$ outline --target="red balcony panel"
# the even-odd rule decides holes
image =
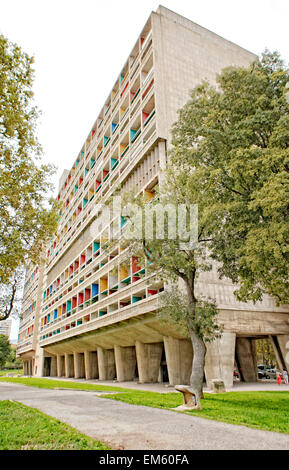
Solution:
[[[141,267],[138,264],[138,258],[136,257],[132,257],[132,273],[136,273],[136,272],[140,271]]]
[[[85,292],[85,301],[89,300],[91,297],[91,289],[87,289],[86,287]]]
[[[148,296],[153,295],[155,295],[159,292],[156,290],[148,289]]]

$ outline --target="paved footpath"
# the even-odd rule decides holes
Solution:
[[[10,383],[0,382],[0,400],[14,400],[37,409],[70,425],[87,435],[106,443],[115,449],[167,450],[216,449],[238,450],[255,449],[261,450],[280,449],[289,450],[289,435],[263,431],[214,421],[165,410],[140,406],[132,405],[96,396],[96,392],[39,389]]]

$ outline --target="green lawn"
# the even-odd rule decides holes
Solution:
[[[187,412],[192,415],[233,424],[244,425],[253,428],[284,433],[289,433],[289,391],[275,392],[230,392],[223,394],[205,394],[205,398],[202,402],[203,410]],[[83,390],[121,392],[116,394],[111,394],[104,396],[105,398],[122,401],[130,404],[167,409],[173,408],[179,406],[183,402],[181,393],[163,393],[140,391],[114,386],[101,385],[41,378],[9,378],[3,377],[0,381],[12,382],[30,386],[52,389],[56,387]]]
[[[242,425],[263,430],[284,433],[289,433],[289,392],[271,392],[230,392],[222,394],[205,394],[205,398],[202,402],[203,410],[186,412],[195,416],[235,424]],[[170,393],[166,394],[162,394],[154,392],[134,391],[104,397],[125,402],[130,404],[141,405],[160,408],[173,408],[179,406],[183,402],[181,394]]]
[[[76,382],[59,380],[55,379],[35,378],[33,377],[29,378],[5,377],[1,377],[0,381],[16,383],[33,387],[48,389],[61,388],[82,390],[101,391],[115,391],[113,392],[122,391],[130,391],[130,389],[123,388],[116,386],[110,386],[94,384],[90,384],[83,382]]]
[[[23,374],[23,370],[22,368],[20,369],[14,369],[0,370],[0,377],[3,376],[4,376],[8,373],[12,373],[18,375]]]
[[[1,424],[0,443],[0,450],[108,450],[109,448],[104,444],[80,433],[75,429],[55,419],[44,414],[39,411],[16,402],[4,401],[0,401],[0,420]]]

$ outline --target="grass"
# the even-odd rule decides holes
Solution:
[[[1,424],[0,443],[0,450],[106,450],[110,449],[106,445],[87,436],[79,432],[75,429],[35,409],[28,407],[17,402],[5,401],[0,401],[0,420]]]
[[[0,377],[3,376],[4,376],[8,373],[13,373],[17,375],[19,374],[23,374],[23,368],[19,369],[14,369],[0,370]]]
[[[81,390],[96,391],[129,392],[130,389],[118,387],[119,386],[110,386],[94,384],[90,384],[83,382],[76,382],[59,380],[38,378],[28,378],[6,377],[1,377],[0,381],[15,383],[28,386],[46,389],[62,388],[69,389]]]
[[[202,402],[203,410],[186,412],[194,416],[210,419],[237,425],[241,425],[262,430],[284,433],[289,433],[289,392],[271,392],[230,392],[222,394],[205,394],[205,398]],[[181,394],[172,393],[162,394],[156,392],[132,391],[128,392],[104,397],[132,404],[160,408],[173,408],[182,404],[183,400]]]
[[[202,402],[202,411],[193,411],[187,412],[191,415],[223,422],[269,431],[284,433],[289,433],[289,391],[275,392],[271,391],[262,391],[258,392],[229,392],[222,394],[205,394],[205,398]],[[9,378],[3,377],[0,381],[12,382],[35,387],[53,389],[56,387],[83,390],[121,392],[116,394],[110,394],[103,397],[106,398],[121,401],[130,404],[166,409],[175,408],[184,402],[180,393],[166,393],[150,392],[119,387],[68,381],[50,379],[34,378]]]

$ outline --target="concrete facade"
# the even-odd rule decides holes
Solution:
[[[41,376],[46,375],[106,380],[150,382],[167,381],[172,385],[189,382],[193,352],[189,340],[172,325],[161,323],[156,315],[158,294],[164,289],[164,284],[155,277],[148,277],[145,269],[134,257],[123,266],[123,254],[117,246],[108,253],[105,249],[107,240],[115,229],[112,223],[101,223],[101,214],[96,211],[97,203],[106,201],[121,183],[124,192],[135,188],[150,199],[154,193],[154,187],[161,182],[170,144],[170,129],[177,117],[177,111],[189,98],[189,92],[204,79],[214,84],[218,72],[230,65],[248,66],[255,58],[253,54],[163,7],[151,14],[102,109],[87,137],[70,171],[65,170],[60,184],[58,197],[63,203],[57,236],[51,241],[46,254],[46,266],[31,280],[36,268],[31,267],[27,275],[24,304],[29,311],[21,325],[21,335],[18,353],[23,358],[26,372]],[[256,378],[254,340],[266,336],[271,338],[281,363],[288,367],[289,306],[277,307],[268,296],[259,304],[237,302],[233,292],[235,288],[229,280],[219,279],[215,265],[212,271],[201,274],[197,288],[199,293],[216,299],[220,321],[225,327],[221,338],[208,345],[205,371],[208,385],[214,379],[222,379],[228,388],[232,384],[235,359],[239,362],[245,380]],[[28,343],[25,333],[33,324],[35,329]],[[118,219],[117,224],[117,230],[121,229],[122,221]],[[32,301],[37,302],[30,313]]]

